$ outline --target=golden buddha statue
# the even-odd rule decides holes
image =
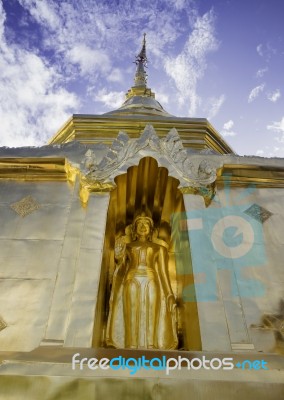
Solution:
[[[143,349],[176,349],[178,342],[176,328],[176,303],[170,283],[167,266],[168,256],[166,247],[156,243],[152,240],[154,226],[153,220],[144,213],[135,218],[131,228],[132,240],[127,240],[126,236],[118,238],[115,244],[115,261],[116,267],[113,275],[106,335],[106,345],[118,348]]]

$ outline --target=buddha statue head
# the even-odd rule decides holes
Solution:
[[[138,239],[139,240],[147,240],[151,239],[152,233],[154,229],[154,224],[152,219],[147,212],[143,211],[136,215],[134,219],[132,226],[132,235],[134,240]]]

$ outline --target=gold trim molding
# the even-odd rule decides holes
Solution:
[[[41,158],[37,157],[33,158],[4,158],[0,159],[0,179],[24,180],[29,181],[67,181],[66,167],[67,163],[65,158],[51,158],[53,157],[45,158]]]
[[[207,120],[203,118],[190,118],[168,117],[153,115],[118,115],[107,114],[100,115],[84,115],[76,114],[69,118],[66,122],[51,139],[48,144],[61,144],[76,141],[84,144],[103,143],[111,145],[116,138],[119,131],[123,130],[128,134],[131,139],[137,139],[145,128],[147,124],[153,125],[159,138],[164,138],[170,129],[175,128],[179,133],[185,147],[198,150],[211,149],[215,151],[219,154],[234,154],[233,150]]]
[[[221,186],[225,184],[229,184],[234,187],[241,187],[250,184],[256,185],[257,187],[264,188],[284,188],[284,167],[268,166],[259,165],[239,164],[224,164],[223,167],[219,168],[217,172],[217,186]]]

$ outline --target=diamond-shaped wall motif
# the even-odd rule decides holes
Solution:
[[[7,325],[3,319],[2,319],[0,315],[0,331],[4,330],[7,326]]]
[[[34,211],[40,208],[40,204],[31,196],[27,196],[21,200],[10,205],[11,208],[19,215],[23,217],[27,216],[28,215]]]
[[[262,207],[257,204],[254,204],[246,210],[244,212],[248,215],[260,222],[263,223],[273,215],[271,212]]]

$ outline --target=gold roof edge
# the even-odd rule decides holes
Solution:
[[[19,180],[35,181],[42,180],[52,180],[67,181],[67,160],[63,157],[34,157],[36,158],[28,157],[8,157],[4,158],[0,158],[0,179]]]
[[[224,164],[217,172],[217,186],[223,185],[229,182],[231,186],[243,186],[247,185],[252,184],[258,187],[265,188],[284,188],[284,167],[271,166],[267,165],[245,164]]]

